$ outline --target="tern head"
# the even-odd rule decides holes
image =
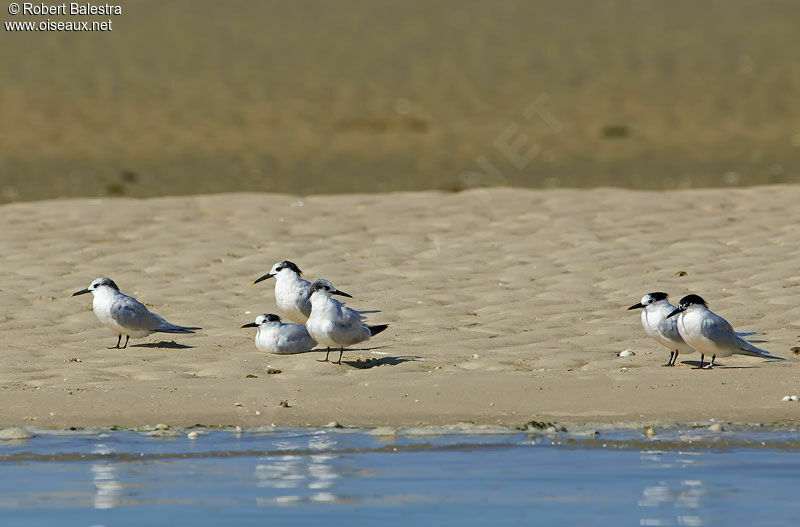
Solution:
[[[666,292],[653,292],[648,294],[647,294],[642,298],[641,302],[636,304],[629,307],[628,310],[631,310],[645,308],[650,305],[654,303],[662,300],[666,300],[668,296]]]
[[[298,276],[302,276],[302,272],[296,264],[290,261],[282,261],[277,263],[271,268],[270,272],[262,276],[254,281],[253,284],[254,285],[262,281],[273,277],[277,275],[282,272],[294,273]]]
[[[242,325],[241,328],[258,327],[265,324],[276,322],[280,323],[281,321],[279,316],[274,314],[262,314],[256,318],[254,323],[250,323]]]
[[[109,278],[105,277],[101,277],[96,279],[90,284],[88,288],[80,290],[75,292],[72,296],[76,296],[92,292],[92,293],[97,290],[102,290],[102,288],[109,288],[119,292],[119,288],[115,282]]]
[[[353,297],[349,294],[335,288],[331,282],[325,279],[319,279],[312,283],[310,290],[311,295],[318,292],[328,297],[332,295],[339,295],[351,298]]]
[[[706,302],[703,298],[698,295],[691,294],[684,297],[680,300],[679,306],[665,318],[669,318],[674,316],[681,312],[685,311],[693,306],[702,306],[706,308],[708,307]]]

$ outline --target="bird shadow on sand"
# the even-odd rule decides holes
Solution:
[[[358,358],[351,360],[342,359],[342,364],[344,364],[359,369],[367,369],[379,366],[395,366],[407,362],[418,361],[422,357],[414,356],[385,356],[378,358],[379,357]]]
[[[158,341],[160,342],[147,343],[133,344],[128,347],[159,349],[192,349],[195,347],[178,343],[174,341]]]
[[[359,357],[348,359],[346,354],[354,352],[369,352],[386,348],[389,346],[377,346],[366,348],[345,348],[344,352],[345,354],[342,359],[342,364],[359,369],[367,369],[379,366],[393,366],[408,362],[420,360],[420,356],[397,356]],[[331,350],[331,359],[335,360],[337,357],[338,350]],[[316,349],[313,351],[321,351]]]
[[[747,369],[758,368],[758,366],[727,366],[718,362],[714,364],[713,368],[707,368],[708,364],[708,361],[704,361],[704,370],[725,369]],[[696,361],[683,361],[680,363],[689,366],[693,369],[699,369],[700,365],[700,360]]]

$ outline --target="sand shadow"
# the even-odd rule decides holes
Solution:
[[[395,366],[407,362],[416,361],[422,358],[418,356],[385,356],[380,358],[374,357],[369,357],[365,359],[359,358],[361,357],[351,360],[342,359],[342,364],[344,364],[359,369],[367,369],[380,366]]]
[[[181,344],[174,341],[158,341],[160,342],[147,343],[133,344],[128,347],[159,349],[192,349],[195,347],[187,345]]]
[[[387,345],[383,345],[365,348],[345,348],[341,363],[357,369],[368,369],[373,367],[386,365],[393,366],[407,362],[420,360],[423,357],[417,356],[382,356],[362,358],[358,357],[351,359],[346,358],[348,353],[357,352],[369,352],[391,347]],[[337,361],[339,350],[334,348],[330,352],[330,361]],[[325,348],[315,348],[310,352],[325,352]]]
[[[758,368],[758,366],[727,366],[721,363],[716,362],[714,366],[711,370],[718,369],[747,369]],[[694,369],[699,369],[700,363],[700,360],[695,361],[683,361],[680,363],[685,365],[690,366]],[[708,370],[708,368],[705,368],[709,363],[709,361],[704,361],[704,366],[704,370]]]

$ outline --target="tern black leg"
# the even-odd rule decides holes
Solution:
[[[343,346],[340,350],[340,355],[338,361],[337,360],[336,364],[341,364],[341,361],[343,354],[344,349]]]
[[[128,342],[129,338],[129,335],[126,335],[126,340],[123,347],[122,348],[122,349],[126,349],[127,347]]]
[[[673,358],[676,354],[677,353],[672,351],[671,350],[669,359],[667,363],[662,366],[668,367],[673,366]]]
[[[326,350],[326,356],[324,360],[318,360],[318,362],[327,362],[329,359],[330,347],[327,347]]]
[[[116,346],[110,347],[107,349],[120,349],[120,345],[122,334],[118,335],[118,340]]]
[[[712,355],[712,359],[710,363],[707,367],[706,369],[711,369],[714,367],[715,359],[715,355],[716,354]]]
[[[704,369],[704,354],[701,353],[701,358],[699,367],[695,369]]]
[[[678,351],[676,348],[674,356],[672,360],[672,366],[675,366],[679,353],[679,349]]]

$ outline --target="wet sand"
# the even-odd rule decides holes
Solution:
[[[773,424],[797,419],[800,403],[781,402],[783,395],[800,394],[794,348],[800,345],[800,230],[800,187],[770,186],[744,189],[643,192],[613,189],[536,191],[516,189],[300,197],[265,194],[233,194],[151,199],[63,200],[11,204],[0,207],[0,280],[1,426],[136,426],[161,422],[173,425],[324,425],[332,421],[358,426],[451,424],[461,421],[518,426],[532,419],[573,423],[661,423],[716,420]],[[282,258],[295,261],[310,278],[325,277],[356,297],[348,305],[383,310],[369,320],[391,326],[369,343],[371,350],[347,351],[342,365],[316,362],[320,353],[286,356],[266,355],[254,349],[253,332],[238,327],[275,308],[271,283],[249,284]],[[789,360],[776,363],[748,357],[725,358],[714,372],[693,370],[699,355],[681,356],[678,368],[664,368],[669,352],[643,335],[638,315],[625,309],[653,290],[670,291],[674,302],[691,291],[702,295],[739,330],[758,331],[762,347]],[[204,327],[197,335],[136,338],[126,350],[109,350],[117,338],[96,322],[88,296],[70,297],[99,276],[111,276],[121,288],[173,322]],[[617,353],[630,347],[635,356],[619,359]]]

